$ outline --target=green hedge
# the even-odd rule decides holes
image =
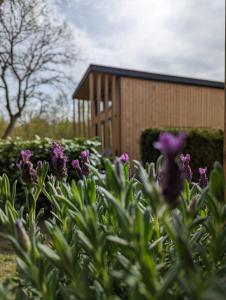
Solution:
[[[213,163],[218,160],[222,165],[223,159],[223,130],[195,129],[183,129],[182,131],[186,133],[186,142],[182,153],[189,153],[191,156],[191,165],[195,179],[197,179],[199,167],[207,167],[209,171],[213,168]],[[169,132],[177,134],[182,129],[174,128],[151,128],[143,131],[141,135],[140,142],[140,150],[142,163],[151,162],[151,161],[155,162],[160,154],[158,150],[154,149],[153,144],[158,138],[161,132]]]
[[[30,149],[33,154],[31,161],[35,164],[39,160],[46,161],[50,162],[50,151],[51,145],[53,140],[48,138],[40,139],[38,136],[36,139],[29,141],[25,141],[18,138],[10,140],[0,140],[0,170],[1,174],[6,173],[10,179],[11,183],[18,179],[18,188],[21,192],[23,188],[19,180],[19,171],[17,167],[16,168],[16,163],[19,159],[21,150],[26,149]],[[68,165],[68,169],[69,179],[70,180],[72,176],[71,160],[78,158],[79,155],[82,150],[89,149],[90,151],[90,157],[93,165],[96,166],[100,163],[100,156],[99,152],[100,142],[97,140],[87,140],[77,138],[72,140],[62,139],[58,141],[65,147],[65,152],[69,159]],[[24,201],[21,199],[17,199],[20,203]],[[51,167],[50,172],[51,174]]]

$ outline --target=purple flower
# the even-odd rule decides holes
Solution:
[[[90,164],[89,157],[89,150],[85,150],[80,153],[81,161],[81,167],[82,173],[84,176],[88,176],[90,171],[88,164]]]
[[[119,158],[122,163],[125,164],[128,160],[129,162],[129,155],[127,153],[123,153],[120,157],[121,158]]]
[[[89,164],[90,164],[89,157],[89,150],[85,150],[81,152],[79,158],[81,159],[79,160],[77,159],[72,161],[72,166],[75,170],[79,178],[82,178],[84,176],[88,176],[90,171]]]
[[[200,174],[199,181],[199,185],[201,188],[205,188],[208,184],[208,178],[206,172],[207,174],[207,167],[203,168],[199,168],[199,176]]]
[[[27,149],[28,150],[22,150],[21,153],[21,157],[23,162],[28,161],[32,155],[32,152],[31,151]]]
[[[31,185],[37,181],[37,171],[38,170],[34,169],[32,162],[29,160],[32,155],[31,151],[29,150],[22,150],[21,153],[21,160],[16,164],[18,168],[21,172],[21,178],[24,183],[28,185]]]
[[[89,150],[85,150],[81,152],[80,155],[83,161],[88,163],[89,161]]]
[[[72,166],[75,170],[79,178],[82,178],[83,172],[82,174],[82,170],[78,159],[72,161]]]
[[[66,155],[64,153],[64,148],[59,143],[55,142],[52,143],[51,154],[51,161],[54,175],[59,179],[61,180],[62,179],[68,175],[67,170],[67,163],[68,159]]]
[[[164,156],[164,161],[162,169],[160,173],[160,178],[159,182],[162,189],[162,192],[166,200],[171,207],[176,207],[178,203],[178,197],[183,187],[183,174],[180,165],[177,163],[176,158],[181,150],[183,143],[185,139],[185,135],[182,133],[178,134],[178,136],[175,136],[169,133],[161,133],[158,142],[154,143],[154,147],[159,150]]]
[[[192,172],[190,165],[189,166],[190,160],[190,155],[188,154],[185,155],[181,154],[180,157],[180,161],[182,166],[182,170],[184,174],[184,179],[185,179],[189,182],[191,182],[193,173]]]
[[[181,132],[177,135],[179,136],[175,136],[169,133],[161,133],[158,142],[157,142],[154,143],[154,147],[159,150],[162,154],[168,157],[170,156],[175,157],[177,156],[180,151],[183,144],[185,140],[185,134]]]

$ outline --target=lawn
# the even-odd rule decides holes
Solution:
[[[8,244],[2,239],[0,237],[0,283],[1,283],[7,278],[11,276],[15,273],[16,269],[15,258],[15,256],[12,250]]]

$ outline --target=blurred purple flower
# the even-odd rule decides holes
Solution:
[[[185,179],[189,182],[191,182],[193,173],[192,172],[190,165],[189,166],[190,160],[190,154],[186,154],[186,155],[181,154],[180,157],[180,161],[182,166],[182,170],[184,175],[184,179]]]
[[[73,168],[76,172],[78,177],[81,178],[82,178],[82,174],[83,175],[79,160],[77,159],[72,161],[72,166]]]
[[[120,157],[121,158],[119,158],[122,163],[125,164],[128,160],[129,162],[129,155],[127,153],[123,153]]]
[[[21,178],[24,183],[28,185],[31,185],[37,181],[37,171],[38,170],[34,169],[32,162],[29,160],[32,155],[31,151],[29,150],[22,150],[21,153],[21,159],[16,165],[20,171],[21,173]]]
[[[203,168],[199,168],[199,176],[200,174],[199,181],[199,185],[201,188],[205,188],[208,184],[207,169],[207,167]]]
[[[25,162],[29,160],[32,155],[32,152],[30,150],[26,149],[27,150],[22,150],[21,153],[21,157],[23,162]]]
[[[89,154],[90,156],[89,150],[85,150],[81,152],[80,155],[83,161],[89,163]]]
[[[88,176],[90,172],[89,165],[90,164],[89,155],[90,155],[89,150],[85,150],[81,152],[79,158],[81,159],[79,160],[77,159],[72,161],[72,166],[75,170],[79,178],[82,178],[84,176]]]
[[[176,136],[172,134],[168,133],[161,133],[158,141],[154,143],[154,147],[159,150],[162,154],[168,157],[173,156],[171,157],[176,157],[179,153],[185,140],[185,134],[181,132]]]
[[[159,183],[162,189],[162,192],[166,200],[171,207],[176,207],[178,203],[178,197],[183,187],[183,174],[180,165],[177,163],[176,158],[181,150],[183,144],[186,136],[182,133],[178,134],[178,136],[175,136],[169,133],[162,133],[159,138],[158,142],[155,142],[154,145],[155,148],[161,151],[164,156],[164,161],[162,169],[160,173],[161,174],[160,178]]]
[[[53,172],[56,177],[61,180],[62,179],[66,177],[67,177],[68,173],[67,172],[67,163],[68,159],[66,155],[64,153],[64,148],[59,143],[55,142],[52,143],[51,154],[51,160]]]

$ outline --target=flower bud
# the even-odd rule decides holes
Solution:
[[[24,251],[28,252],[31,248],[31,244],[29,236],[28,236],[26,231],[21,220],[17,220],[15,224],[16,225],[16,229],[18,241],[21,247],[22,247]]]

